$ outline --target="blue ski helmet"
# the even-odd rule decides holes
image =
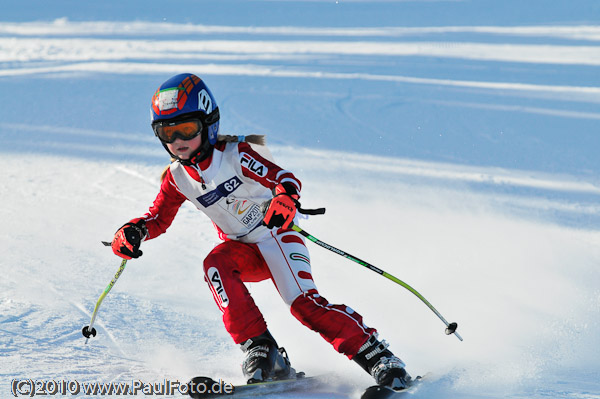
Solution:
[[[219,111],[216,100],[209,89],[201,79],[193,74],[185,73],[174,76],[165,82],[157,89],[152,98],[151,111],[151,122],[153,126],[158,123],[171,122],[194,118],[198,119],[202,122],[203,128],[202,136],[204,142],[208,140],[211,146],[217,142],[217,138],[219,127]]]

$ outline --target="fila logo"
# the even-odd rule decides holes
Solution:
[[[240,153],[240,161],[241,165],[260,177],[265,177],[268,172],[268,168],[260,162],[254,159],[253,157],[246,153]]]
[[[207,272],[207,275],[209,279],[215,294],[215,297],[219,297],[217,298],[220,299],[220,306],[225,309],[229,303],[228,297],[226,293],[220,276],[218,271],[215,267],[211,267]]]
[[[207,114],[211,112],[212,110],[212,102],[210,96],[206,90],[202,89],[198,94],[198,109],[202,110]]]

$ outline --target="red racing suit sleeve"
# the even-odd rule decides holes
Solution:
[[[242,142],[238,144],[238,149],[240,156],[241,169],[244,176],[249,178],[272,190],[279,184],[288,183],[295,187],[299,196],[301,189],[301,182],[294,176],[292,172],[285,170],[262,156],[257,152],[247,143]]]
[[[167,170],[167,173],[161,184],[160,190],[148,212],[142,217],[145,221],[148,232],[146,240],[152,239],[166,232],[167,228],[170,226],[180,207],[186,198],[177,188],[170,170]]]

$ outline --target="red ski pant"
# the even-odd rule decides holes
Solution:
[[[271,232],[271,237],[259,243],[244,243],[237,241],[226,241],[215,247],[204,261],[205,277],[216,302],[223,314],[223,320],[226,328],[236,343],[240,344],[266,331],[267,325],[244,283],[272,279],[283,301],[290,306],[291,312],[303,325],[317,332],[339,352],[345,354],[351,359],[366,341],[376,330],[365,326],[360,315],[347,306],[330,304],[326,299],[319,295],[312,277],[309,255],[302,236],[291,230]]]

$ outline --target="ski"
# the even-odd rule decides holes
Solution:
[[[259,396],[281,392],[297,392],[306,390],[317,386],[321,383],[317,377],[307,377],[302,373],[296,373],[296,378],[273,380],[249,384],[234,385],[223,381],[201,376],[195,377],[188,383],[188,395],[195,399],[216,398],[230,396],[236,398],[240,398],[248,396]]]
[[[411,379],[407,384],[406,388],[399,390],[395,390],[389,387],[385,386],[378,385],[372,386],[366,389],[364,393],[361,395],[361,399],[397,399],[406,398],[407,396],[415,391],[422,381],[423,378],[421,376],[417,376],[415,379]]]

